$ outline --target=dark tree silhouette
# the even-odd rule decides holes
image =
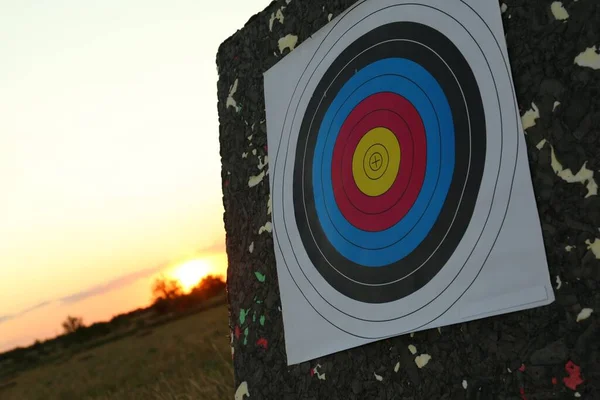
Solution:
[[[189,293],[185,293],[179,281],[173,279],[169,279],[161,275],[154,282],[152,286],[153,305],[153,309],[160,314],[164,314],[170,312],[180,312],[197,306],[208,299],[224,293],[226,285],[222,278],[210,275],[203,278]]]
[[[168,278],[161,274],[158,278],[156,278],[152,286],[152,293],[154,302],[160,299],[167,300],[172,300],[181,296],[185,292],[178,280]]]
[[[160,314],[163,314],[174,310],[177,301],[185,293],[179,281],[165,277],[164,275],[160,275],[154,282],[152,286],[153,306],[154,310]]]
[[[85,327],[82,317],[78,317],[68,316],[64,322],[62,324],[63,329],[66,334],[74,333],[81,329]]]
[[[205,299],[211,298],[224,292],[226,285],[222,278],[212,275],[207,275],[193,288],[191,294],[200,298]]]

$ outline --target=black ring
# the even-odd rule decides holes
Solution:
[[[315,312],[332,326],[344,333],[361,339],[376,339],[382,336],[365,335],[352,332],[329,319],[324,315],[324,311],[319,309],[311,302],[311,298],[303,290],[290,268],[280,241],[287,241],[292,253],[289,262],[294,263],[299,267],[302,274],[320,297],[331,307],[348,317],[367,322],[375,322],[376,321],[358,317],[347,313],[332,304],[318,292],[304,271],[292,244],[287,221],[283,218],[283,234],[278,234],[279,229],[275,226],[273,231],[276,246],[275,250],[281,255],[283,263],[291,278],[303,297]],[[512,169],[511,180],[509,184],[509,199],[504,209],[502,221],[492,234],[493,242],[487,253],[483,262],[473,279],[451,303],[442,308],[446,308],[412,330],[417,330],[437,320],[458,302],[474,283],[481,272],[495,245],[505,221],[510,201],[516,173],[517,157],[511,165]],[[489,61],[481,46],[470,32],[466,29],[465,25],[448,13],[436,7],[413,3],[391,5],[372,12],[353,25],[337,39],[334,45],[350,30],[360,22],[368,17],[384,10],[404,6],[419,6],[425,9],[435,10],[445,15],[460,25],[475,43],[484,59],[488,70],[492,74],[491,78],[495,89],[496,100],[500,103],[500,98],[496,81]],[[505,74],[510,79],[510,70],[509,63],[503,52],[500,44],[488,24],[479,13],[463,0],[460,0],[461,4],[469,9],[486,27],[487,31],[493,39],[496,46],[495,50],[500,52]],[[331,32],[322,40],[311,57],[295,86],[293,93],[300,92],[299,88],[301,79],[307,74],[308,67],[315,59],[317,53]],[[419,308],[386,320],[378,320],[382,322],[400,319],[416,312],[430,304],[445,292],[445,288],[428,302]],[[275,165],[278,165],[278,161],[282,156],[284,163],[289,154],[289,140],[285,150],[279,142],[275,155]],[[288,103],[284,118],[284,122],[289,119],[294,122],[298,113],[298,106],[292,111],[292,98]],[[503,110],[500,106],[500,124],[499,129],[501,137],[500,154],[500,168],[502,164],[503,144]],[[513,100],[510,112],[516,126],[519,120],[518,108],[515,100]],[[285,203],[273,202],[273,213],[281,206],[285,215]],[[481,231],[471,250],[467,260],[472,254],[483,235],[483,231]],[[360,0],[351,7],[348,12],[352,11],[367,0]],[[333,26],[334,28],[344,20],[347,15],[343,15]],[[498,187],[498,182],[495,182],[492,197],[495,197]],[[491,213],[491,209],[487,215],[483,230],[487,226]],[[284,186],[279,189],[276,195],[283,196]],[[510,87],[513,98],[516,99],[516,93],[514,87]],[[517,139],[515,154],[519,154],[519,143]],[[306,86],[301,92],[301,96],[306,92]],[[323,63],[322,58],[316,65]],[[315,75],[314,70],[309,79]],[[499,170],[496,179],[501,175]],[[288,167],[284,164],[283,171]],[[462,271],[467,261],[460,269]],[[456,280],[456,276],[451,283]]]
[[[359,301],[371,303],[382,303],[397,300],[417,291],[432,279],[441,269],[453,253],[468,227],[475,205],[484,169],[486,149],[486,125],[483,105],[476,79],[467,61],[453,43],[438,31],[425,25],[411,22],[398,22],[381,26],[360,37],[344,50],[331,65],[317,86],[308,105],[300,128],[294,168],[294,198],[301,200],[294,203],[295,217],[300,235],[307,253],[313,264],[330,285],[345,295]],[[455,127],[456,143],[455,170],[447,197],[438,219],[428,235],[415,250],[404,258],[387,266],[376,268],[359,265],[345,258],[331,245],[320,226],[314,205],[312,185],[312,163],[317,135],[321,121],[331,102],[344,84],[356,71],[378,60],[391,57],[406,58],[418,63],[434,76],[444,91],[450,105]],[[436,247],[438,252],[431,254]]]

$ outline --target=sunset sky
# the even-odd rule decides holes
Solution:
[[[104,0],[100,2],[69,0],[0,0],[0,185],[0,351],[59,334],[61,321],[69,314],[82,315],[86,323],[107,319],[115,314],[150,304],[150,282],[157,273],[190,259],[203,258],[218,274],[226,272],[220,176],[215,58],[218,45],[270,2],[266,0],[230,0],[226,2],[137,0]]]

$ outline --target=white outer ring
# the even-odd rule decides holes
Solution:
[[[343,22],[333,27],[322,43],[299,83],[298,88],[307,87],[302,98],[300,88],[293,94],[288,117],[283,128],[281,151],[287,148],[288,158],[279,157],[274,170],[283,175],[283,190],[273,190],[275,228],[283,254],[295,253],[296,257],[286,257],[285,261],[294,280],[312,306],[328,321],[344,331],[365,338],[381,338],[382,329],[390,335],[399,334],[431,322],[431,315],[440,316],[460,297],[477,276],[499,232],[510,197],[510,187],[514,173],[519,130],[511,79],[506,66],[506,61],[494,37],[482,20],[468,7],[462,3],[449,4],[442,0],[430,1],[431,5],[459,19],[464,28],[455,21],[439,11],[406,1],[376,0],[361,4],[350,10],[343,18]],[[302,243],[294,218],[293,171],[296,145],[303,115],[318,82],[336,57],[352,42],[377,26],[397,21],[411,21],[433,26],[455,43],[470,64],[481,91],[486,118],[487,140],[486,160],[480,192],[470,224],[456,250],[447,263],[431,281],[418,291],[400,300],[381,304],[368,304],[346,297],[333,288],[316,270],[302,246],[292,246],[293,243]],[[489,213],[489,218],[484,232],[474,250],[473,246],[482,230]],[[285,219],[291,244],[287,239],[284,225],[278,222]],[[359,22],[336,43],[347,27]],[[465,29],[477,33],[476,43]],[[502,132],[499,132],[500,120],[498,109],[502,110]],[[499,98],[495,96],[494,78]],[[482,56],[480,48],[484,51],[488,61]],[[502,147],[502,161],[498,150]],[[442,291],[441,295],[431,302]]]

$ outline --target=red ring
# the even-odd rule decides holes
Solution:
[[[373,232],[390,228],[403,218],[415,202],[421,189],[425,174],[426,164],[426,138],[424,125],[417,111],[411,103],[403,97],[394,93],[382,92],[368,97],[354,108],[342,125],[333,150],[332,169],[332,181],[335,200],[341,212],[350,223],[359,229]],[[389,190],[381,196],[371,197],[361,192],[352,178],[352,157],[346,155],[352,152],[358,142],[366,132],[380,125],[391,130],[398,138],[401,144],[402,160],[410,153],[412,160],[412,167],[406,172],[410,165],[401,161],[399,176]],[[405,131],[407,126],[412,139],[412,147],[408,147]],[[407,187],[403,188],[405,180],[404,174],[409,174]],[[367,117],[376,113],[380,117],[376,118]]]
[[[407,188],[414,165],[413,158],[414,147],[410,131],[406,123],[398,114],[386,109],[371,111],[353,127],[344,147],[344,151],[341,162],[342,183],[344,187],[346,195],[356,208],[366,214],[378,214],[391,208],[403,195]],[[399,143],[401,151],[401,157],[399,173],[391,187],[374,201],[374,197],[364,194],[358,187],[353,177],[352,166],[352,161],[356,147],[365,134],[375,127],[384,127],[393,132]]]

